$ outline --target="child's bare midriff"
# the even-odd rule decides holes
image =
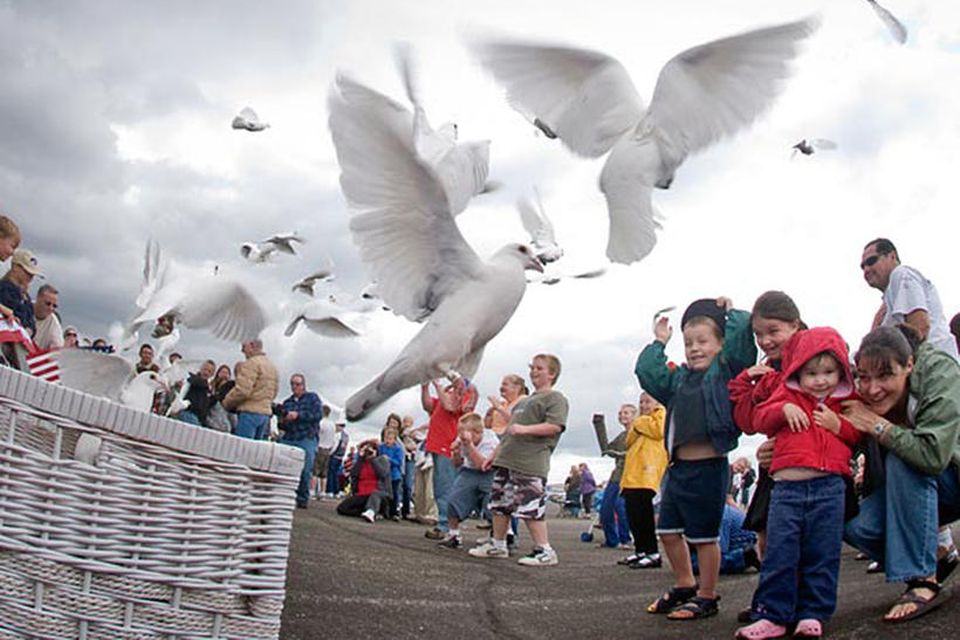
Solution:
[[[677,447],[674,451],[674,457],[683,460],[701,460],[720,457],[720,455],[710,442],[692,442]]]

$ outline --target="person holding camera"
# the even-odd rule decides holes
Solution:
[[[390,476],[390,460],[384,455],[378,453],[378,441],[374,439],[367,439],[358,446],[356,463],[352,467],[350,473],[351,494],[342,500],[337,507],[337,512],[342,516],[360,517],[373,524],[377,515],[383,515],[387,512],[384,508],[388,503],[385,499],[389,500],[392,492]]]

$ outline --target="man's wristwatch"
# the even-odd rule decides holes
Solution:
[[[889,423],[881,420],[872,427],[872,431],[877,438],[880,438],[885,433],[889,426]]]

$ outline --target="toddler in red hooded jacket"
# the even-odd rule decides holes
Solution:
[[[840,403],[854,396],[854,384],[846,343],[833,328],[819,327],[796,333],[783,348],[781,381],[769,398],[754,409],[752,429],[776,438],[770,472],[775,481],[771,501],[768,528],[768,545],[755,598],[754,623],[737,631],[737,638],[770,638],[786,635],[786,627],[795,623],[799,634],[820,637],[823,624],[835,611],[844,518],[845,476],[849,476],[852,449],[859,439],[859,433],[840,413]]]

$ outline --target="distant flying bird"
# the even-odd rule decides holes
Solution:
[[[557,244],[553,225],[547,216],[540,197],[539,190],[535,189],[536,201],[524,197],[518,200],[517,207],[521,217],[522,224],[531,237],[531,244],[538,258],[544,263],[550,263],[560,259],[563,255],[563,249]]]
[[[889,31],[892,37],[900,44],[905,44],[907,37],[907,32],[906,28],[892,13],[882,6],[875,0],[866,0]]]
[[[312,297],[315,293],[314,288],[318,282],[330,282],[334,280],[335,276],[331,269],[324,268],[303,278],[292,286],[292,291],[299,292]]]
[[[435,130],[430,125],[421,101],[410,45],[398,45],[395,51],[395,59],[407,97],[413,108],[413,114],[400,104],[390,101],[391,108],[403,112],[412,119],[413,139],[418,156],[434,170],[446,191],[452,214],[456,216],[465,210],[470,200],[476,195],[496,189],[499,185],[488,180],[489,170],[489,151],[490,141],[458,142],[458,129],[455,123],[445,123]]]
[[[274,245],[250,242],[246,242],[241,245],[240,252],[241,256],[250,262],[257,264],[262,264],[270,261],[273,255],[276,253],[277,249]]]
[[[255,132],[263,131],[271,125],[261,121],[255,111],[249,107],[245,107],[240,112],[233,120],[231,125],[233,129]]]
[[[598,157],[610,152],[600,177],[600,188],[606,197],[611,224],[606,256],[613,262],[629,264],[646,257],[656,244],[657,216],[651,198],[653,188],[669,188],[677,169],[687,157],[746,127],[771,105],[789,71],[788,64],[797,54],[800,42],[816,29],[816,21],[810,19],[752,31],[696,46],[673,57],[660,72],[650,105],[646,109],[623,65],[607,55],[587,50],[505,39],[475,38],[469,45],[481,63],[505,89],[509,103],[549,137],[557,137],[577,156]]]
[[[812,155],[817,150],[825,151],[828,150],[835,150],[837,147],[836,143],[830,140],[818,138],[816,139],[803,139],[791,147],[794,150],[791,157],[795,156],[798,152],[806,156]]]
[[[443,376],[453,379],[475,375],[485,346],[505,326],[521,301],[526,287],[524,269],[544,269],[529,247],[515,243],[505,246],[484,264],[462,236],[454,220],[449,197],[437,171],[420,156],[411,133],[413,127],[409,114],[397,109],[396,103],[340,74],[329,98],[330,127],[341,170],[340,185],[353,213],[350,224],[353,239],[377,283],[380,295],[395,313],[424,325],[387,369],[346,401],[346,418],[357,421],[402,389]]]
[[[291,337],[301,323],[314,332],[326,337],[337,338],[343,338],[356,337],[362,335],[362,328],[365,322],[360,313],[343,308],[330,299],[320,299],[309,303],[296,312],[284,331],[284,336]]]
[[[294,247],[294,243],[303,244],[307,241],[295,232],[284,232],[275,234],[268,238],[263,240],[260,244],[266,246],[273,246],[277,251],[292,255],[296,255],[296,251]]]

